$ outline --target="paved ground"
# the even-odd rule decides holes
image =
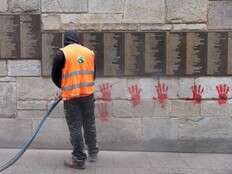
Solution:
[[[167,153],[126,152],[118,152],[102,151],[99,156],[99,159],[97,163],[87,163],[87,168],[85,171],[81,171],[64,167],[63,164],[63,160],[69,157],[70,151],[56,150],[28,150],[24,155],[14,166],[3,172],[0,174],[232,174],[232,155],[224,154],[195,154]],[[7,149],[0,149],[0,164],[2,165],[4,160],[5,162],[7,160],[19,150]]]

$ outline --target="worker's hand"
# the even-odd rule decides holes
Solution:
[[[59,89],[58,89],[55,94],[55,100],[57,100],[61,98],[62,96],[61,90]]]

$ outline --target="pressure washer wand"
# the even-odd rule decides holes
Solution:
[[[21,150],[21,151],[18,152],[14,157],[4,164],[5,165],[0,166],[0,172],[1,172],[13,165],[25,152],[29,147],[33,141],[36,137],[44,123],[50,114],[57,105],[61,100],[61,98],[60,98],[56,100],[55,100],[49,108],[47,112],[45,114],[40,122],[38,127],[32,136],[24,145]]]

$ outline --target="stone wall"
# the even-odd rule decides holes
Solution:
[[[52,41],[43,39],[45,34],[62,32],[68,29],[75,29],[89,32],[93,31],[102,32],[108,31],[125,32],[146,32],[163,31],[167,32],[180,31],[188,32],[193,31],[230,31],[232,27],[231,17],[232,13],[232,1],[185,0],[77,0],[2,0],[0,8],[0,23],[4,15],[29,15],[34,14],[40,16],[41,32],[42,53],[38,55],[38,52],[30,54],[26,48],[28,37],[24,36],[23,25],[20,25],[21,30],[18,42],[21,47],[19,57],[0,57],[0,148],[18,147],[32,134],[49,105],[56,91],[56,88],[48,75],[50,70],[48,65],[52,63],[52,55],[46,55],[47,43]],[[232,153],[232,127],[231,120],[232,109],[231,91],[228,97],[228,101],[224,104],[219,104],[216,85],[225,83],[232,88],[232,79],[228,76],[217,77],[213,76],[192,76],[132,77],[97,78],[96,98],[100,96],[99,85],[105,83],[112,83],[112,101],[107,102],[109,116],[108,121],[101,121],[98,107],[96,107],[97,124],[99,143],[102,149],[125,150],[161,151],[196,152],[223,152]],[[70,148],[67,126],[64,119],[62,102],[52,114],[32,147],[37,148]],[[165,83],[168,87],[168,98],[164,106],[151,97],[158,96],[154,87],[158,82]],[[128,87],[133,84],[137,84],[141,89],[141,103],[135,107],[131,104],[131,97],[128,91]],[[193,103],[191,86],[195,84],[201,84],[204,89],[201,103]],[[9,55],[5,50],[7,46],[1,40],[0,47],[0,55]],[[0,37],[4,36],[2,24]],[[107,101],[97,100],[96,103],[104,103]]]

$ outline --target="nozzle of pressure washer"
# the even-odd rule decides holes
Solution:
[[[58,100],[62,98],[61,91],[62,90],[58,89],[55,94],[55,96],[54,100]]]

